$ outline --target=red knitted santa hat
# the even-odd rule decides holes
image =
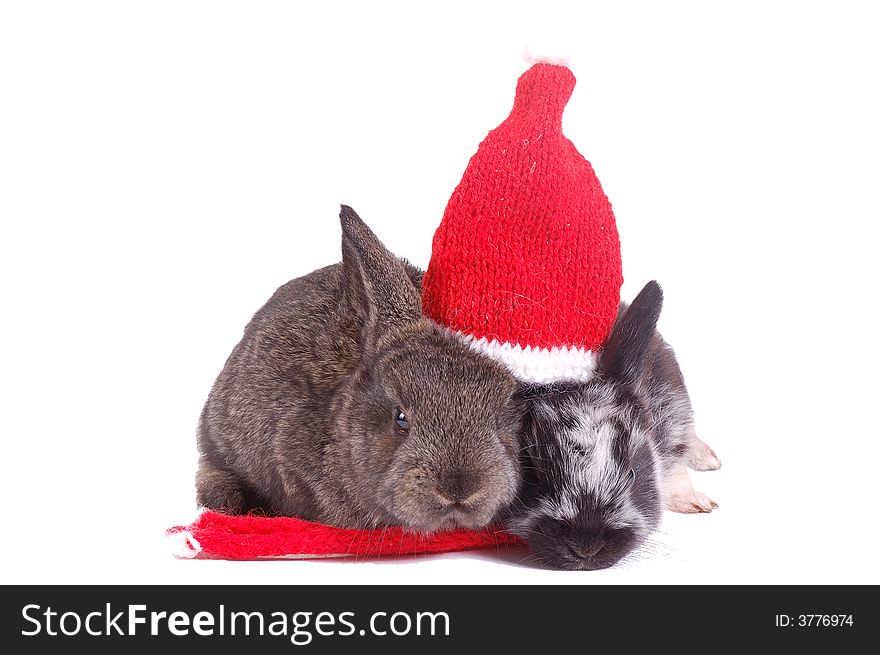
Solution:
[[[611,206],[589,162],[562,133],[562,114],[576,83],[567,66],[537,63],[519,78],[513,108],[508,118],[488,134],[472,158],[448,205],[434,237],[432,256],[423,281],[423,309],[425,314],[464,337],[472,346],[504,362],[521,380],[537,383],[589,379],[595,367],[596,354],[616,319],[622,276],[619,238]]]
[[[591,167],[561,131],[561,116],[575,83],[572,73],[563,66],[536,64],[520,78],[513,110],[508,118],[483,141],[453,195],[434,238],[432,260],[424,278],[424,310],[428,315],[462,335],[474,346],[502,359],[521,379],[539,382],[590,377],[596,353],[615,320],[622,278],[618,236],[611,208]],[[349,530],[287,517],[230,516],[204,511],[194,523],[169,530],[184,557],[239,559],[260,559],[324,557],[375,557],[444,552],[519,544],[523,541],[504,532],[463,530],[426,536],[406,533],[401,529]]]

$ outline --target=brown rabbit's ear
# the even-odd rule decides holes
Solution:
[[[388,331],[419,320],[422,316],[420,295],[407,273],[402,262],[385,247],[352,208],[342,204],[340,214],[342,233],[342,243],[344,286],[343,290],[348,310],[352,312],[364,338],[364,346],[370,350],[382,335]]]
[[[663,302],[663,294],[660,285],[655,281],[651,281],[641,290],[632,303],[617,320],[611,333],[603,347],[599,361],[599,369],[609,376],[629,382],[635,382],[642,370],[647,352],[655,333]]]

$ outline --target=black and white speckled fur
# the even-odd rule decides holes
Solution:
[[[601,353],[596,377],[589,381],[530,387],[525,390],[528,409],[524,423],[522,453],[524,482],[519,498],[506,522],[507,529],[525,538],[539,561],[552,568],[592,570],[609,567],[642,544],[659,523],[664,506],[677,511],[710,511],[717,505],[691,487],[685,464],[702,470],[721,466],[713,452],[696,437],[690,400],[673,351],[655,330],[662,303],[662,292],[657,282],[650,282],[629,307],[622,305],[614,328]]]

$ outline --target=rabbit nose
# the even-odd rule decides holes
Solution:
[[[586,569],[605,568],[596,559],[602,552],[606,545],[605,540],[597,537],[584,542],[569,544],[569,549],[576,559],[581,561]]]
[[[591,559],[597,556],[603,549],[605,545],[603,541],[596,541],[591,543],[584,546],[581,551],[583,555],[586,559]]]
[[[467,472],[461,471],[456,471],[441,477],[436,489],[437,496],[447,505],[459,505],[471,499],[479,493],[479,481],[477,477]]]

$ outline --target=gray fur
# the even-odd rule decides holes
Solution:
[[[655,328],[662,304],[662,292],[656,282],[650,282],[631,305],[621,304],[617,321],[601,353],[596,377],[588,382],[527,388],[525,395],[529,402],[523,438],[524,487],[506,522],[508,529],[528,540],[537,558],[549,567],[568,569],[593,569],[609,567],[644,542],[659,523],[663,509],[662,482],[678,466],[685,462],[695,434],[690,400],[674,353]]]
[[[422,316],[420,294],[421,271],[394,257],[350,208],[343,206],[341,213],[343,261],[287,283],[255,314],[217,379],[202,412],[198,433],[200,464],[197,476],[197,500],[200,505],[231,513],[254,511],[295,516],[349,528],[401,525],[414,531],[429,532],[460,526],[474,528],[485,526],[515,495],[519,481],[517,429],[519,414],[514,405],[515,382],[506,370],[471,349]],[[395,421],[397,407],[402,408],[411,423],[407,434]]]

